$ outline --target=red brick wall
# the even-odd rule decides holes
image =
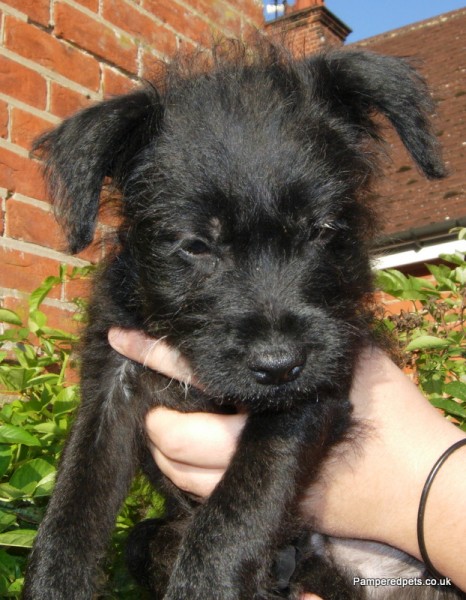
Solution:
[[[0,298],[5,307],[17,307],[23,303],[25,294],[35,288],[46,276],[57,274],[59,263],[65,263],[70,268],[101,257],[103,250],[99,245],[75,258],[62,253],[64,242],[52,215],[37,162],[29,158],[30,141],[40,132],[58,123],[64,117],[94,101],[131,89],[140,77],[149,77],[152,63],[179,48],[209,43],[212,34],[239,36],[262,24],[262,3],[256,0],[106,0],[3,0],[0,5]],[[46,304],[54,323],[64,326],[69,324],[70,301],[81,289],[75,284],[61,287]],[[100,225],[100,234],[107,225],[104,218]]]

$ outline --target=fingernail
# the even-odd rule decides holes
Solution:
[[[108,335],[108,340],[111,346],[116,350],[120,350],[121,348],[121,339],[122,329],[117,327],[113,327],[109,330]]]

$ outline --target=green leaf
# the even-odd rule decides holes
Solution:
[[[40,508],[32,504],[27,504],[29,505],[17,506],[14,508],[14,512],[18,520],[27,521],[25,522],[36,524],[34,525],[39,525],[45,513],[45,508]]]
[[[22,529],[17,529],[17,530],[0,534],[0,545],[14,547],[31,548],[34,539],[36,535],[36,530]]]
[[[24,344],[18,344],[14,349],[15,356],[20,366],[25,370],[29,369],[28,373],[24,375],[28,378],[36,373],[33,368],[30,368],[30,358],[28,352],[26,351],[27,345],[25,348]],[[13,365],[10,370],[14,371],[17,369]]]
[[[430,349],[443,348],[447,347],[451,344],[448,340],[428,335],[421,335],[414,339],[407,345],[406,349],[407,351],[424,350]]]
[[[457,252],[453,254],[441,254],[440,257],[441,258],[446,261],[459,266],[464,266],[465,261],[465,257],[464,253],[457,251],[459,252]]]
[[[42,284],[35,290],[31,293],[29,299],[29,303],[30,311],[36,311],[39,307],[45,298],[50,292],[54,286],[58,284],[62,281],[61,277],[51,276],[46,278]]]
[[[454,400],[442,398],[431,398],[431,403],[438,408],[440,408],[449,414],[466,420],[466,408]]]
[[[8,552],[3,549],[0,549],[0,574],[12,581],[14,579],[20,574],[19,567],[20,565],[17,557],[11,556]]]
[[[0,498],[8,500],[12,500],[23,499],[24,495],[22,491],[12,486],[7,483],[2,483],[0,486]]]
[[[29,316],[28,325],[32,332],[36,332],[43,329],[46,325],[47,321],[47,317],[42,311],[36,310],[31,310]]]
[[[444,392],[454,397],[466,402],[466,384],[459,381],[455,381],[453,382],[449,382],[444,385]]]
[[[24,444],[27,446],[41,446],[40,441],[35,437],[22,428],[13,425],[8,424],[0,426],[0,443],[5,444]]]
[[[58,416],[73,411],[77,406],[79,402],[75,386],[69,386],[62,389],[55,399],[53,403],[53,412],[54,416]]]
[[[11,341],[16,342],[19,340],[24,340],[28,338],[29,334],[29,330],[26,328],[20,328],[18,329],[8,329],[3,332],[0,336],[0,341]]]
[[[455,275],[456,281],[460,284],[464,286],[466,283],[466,266],[458,266],[455,270]]]
[[[0,594],[2,598],[6,598],[8,597],[8,593],[9,583],[8,578],[2,573],[1,572],[3,570],[2,565],[2,561],[3,555],[0,553]],[[9,555],[5,552],[4,554],[9,557]]]
[[[55,484],[56,474],[55,470],[47,475],[41,480],[39,481],[33,494],[35,498],[47,496],[50,496]]]
[[[13,514],[0,509],[0,531],[3,531],[15,523],[16,523],[16,516]]]
[[[31,426],[32,431],[37,431],[38,433],[49,434],[59,434],[61,431],[59,427],[52,421],[48,421],[40,423],[36,425]]]
[[[18,468],[14,472],[11,477],[9,483],[13,486],[27,494],[32,494],[40,482],[48,475],[55,472],[55,468],[48,462],[41,458],[36,458],[24,463]]]
[[[9,324],[20,326],[22,325],[22,321],[19,316],[15,312],[8,309],[2,308],[0,308],[0,322],[3,322]]]
[[[444,265],[426,265],[429,272],[433,275],[440,286],[444,289],[456,292],[456,284],[453,280],[453,272],[449,268]]]
[[[42,327],[42,332],[50,338],[55,341],[59,341],[74,342],[80,339],[76,335],[65,331],[60,329],[52,328],[46,326]]]
[[[5,474],[10,464],[12,456],[12,451],[11,446],[7,445],[0,445],[0,479]]]
[[[29,379],[27,383],[28,387],[40,386],[46,383],[55,383],[59,380],[59,375],[52,373],[48,373],[46,374],[36,376],[38,377],[33,377]]]
[[[376,277],[377,286],[387,293],[397,298],[415,301],[417,300],[424,301],[433,296],[438,296],[439,294],[434,285],[426,279],[410,276],[406,276],[402,273],[392,268],[377,272]]]
[[[400,272],[396,270],[390,269],[384,269],[386,270],[376,271],[376,282],[377,286],[387,293],[388,293],[394,296],[401,290],[405,287],[407,281],[405,276]]]
[[[19,577],[14,581],[12,582],[8,589],[8,594],[13,598],[18,598],[18,596],[22,590],[24,586],[24,577]]]

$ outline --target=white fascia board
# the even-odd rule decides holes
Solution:
[[[453,254],[457,252],[466,253],[466,240],[456,240],[452,241],[423,247],[418,250],[412,250],[375,257],[372,262],[373,268],[377,269],[396,268],[406,265],[411,264],[427,262],[437,259],[443,254]]]

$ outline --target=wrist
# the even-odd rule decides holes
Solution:
[[[418,542],[417,525],[419,509],[423,490],[432,468],[439,458],[451,445],[464,438],[464,434],[446,421],[444,427],[441,423],[438,428],[438,440],[431,439],[430,447],[415,446],[415,451],[406,453],[403,461],[401,456],[397,456],[398,461],[393,461],[391,472],[387,474],[387,480],[385,488],[381,493],[379,508],[379,522],[373,526],[374,539],[398,548],[422,560]],[[460,487],[466,488],[462,483],[464,476],[464,454],[466,450],[462,448],[457,451],[458,456],[451,456],[442,466],[434,480],[427,500],[424,521],[425,538],[429,554],[434,562],[435,549],[440,541],[439,535],[444,526],[449,529],[454,523],[448,523],[448,513],[451,509],[451,495],[455,489],[458,497],[462,498]]]
[[[430,572],[437,577],[439,573],[449,577],[461,588],[466,590],[466,576],[462,558],[464,554],[464,528],[462,522],[466,484],[464,476],[464,467],[466,460],[466,437],[458,431],[461,436],[457,443],[450,445],[446,452],[442,454],[436,462],[423,489],[423,503],[418,516],[418,531],[420,525],[423,532],[424,554],[431,565]]]

